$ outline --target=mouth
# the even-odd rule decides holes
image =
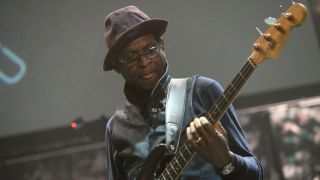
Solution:
[[[155,74],[154,72],[149,72],[151,73],[146,73],[142,75],[141,74],[141,79],[146,80],[152,79]]]

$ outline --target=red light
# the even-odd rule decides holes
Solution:
[[[77,123],[73,121],[71,124],[71,126],[73,129],[77,128]]]

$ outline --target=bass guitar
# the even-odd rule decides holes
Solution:
[[[268,59],[275,59],[279,54],[288,38],[289,34],[293,28],[301,25],[304,21],[307,15],[307,9],[303,4],[295,3],[285,12],[258,38],[253,45],[253,50],[251,54],[240,71],[235,77],[230,84],[205,116],[209,121],[213,124],[220,120],[220,119],[247,80],[259,65],[264,61]],[[152,179],[161,180],[173,180],[178,179],[184,168],[196,152],[190,141],[186,141],[180,148],[174,156],[170,158],[167,162],[163,163],[163,161],[167,147],[165,145],[161,144],[152,151],[140,169],[141,170],[136,178],[140,180],[148,180]]]

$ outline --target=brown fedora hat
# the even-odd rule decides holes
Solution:
[[[152,19],[147,15],[136,7],[134,6],[128,6],[117,10],[107,15],[105,21],[105,31],[104,35],[107,45],[108,49],[109,49],[107,53],[104,61],[103,68],[106,71],[113,69],[113,64],[119,51],[123,49],[126,45],[137,38],[146,34],[153,34],[159,37],[165,32],[168,22],[167,20],[159,19]]]

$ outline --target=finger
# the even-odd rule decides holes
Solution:
[[[225,130],[220,121],[219,121],[214,124],[214,128],[224,135],[226,137],[228,137],[227,134],[226,130]]]
[[[201,118],[200,120],[203,128],[207,134],[207,136],[210,138],[208,139],[212,139],[213,136],[217,136],[215,132],[215,129],[213,125],[205,118]]]
[[[193,140],[196,140],[200,137],[197,133],[195,127],[194,121],[192,121],[189,126],[190,128],[190,132]]]
[[[190,133],[192,137],[192,141],[196,144],[198,145],[196,146],[204,145],[204,143],[201,137],[196,130],[195,124],[194,120],[193,122],[191,122],[189,126],[190,128]],[[196,117],[195,121],[197,119]]]
[[[204,117],[202,117],[201,116],[200,121],[203,127],[212,126],[210,122]]]
[[[186,132],[187,137],[188,141],[190,141],[193,146],[197,149],[198,147],[197,146],[197,142],[196,144],[191,133],[191,131],[190,127],[187,127]]]
[[[190,141],[192,141],[192,135],[191,134],[190,127],[187,127],[186,131],[187,139]]]
[[[203,127],[206,131],[206,132],[208,135],[207,141],[210,143],[214,143],[215,142],[219,139],[220,139],[220,138],[217,133],[216,131],[217,131],[214,127],[206,118],[204,118],[200,119],[200,120],[203,125]],[[219,140],[222,141],[224,142],[224,138],[223,140]]]
[[[226,145],[228,145],[227,137],[226,136],[226,132],[222,126],[221,125],[219,121],[217,122],[213,125],[208,121],[204,118],[199,120],[204,124],[203,126],[206,130],[209,135],[208,142],[211,143],[216,140],[219,139]]]
[[[221,133],[220,131],[216,130],[216,133],[220,140],[223,141],[223,142],[226,146],[229,150],[228,144],[228,141],[226,136]]]
[[[207,140],[211,137],[209,135],[203,127],[204,126],[204,122],[203,124],[202,121],[206,121],[206,118],[202,117],[199,119],[195,119],[194,122],[195,128],[200,137],[202,138],[204,143],[208,143],[209,141]]]

